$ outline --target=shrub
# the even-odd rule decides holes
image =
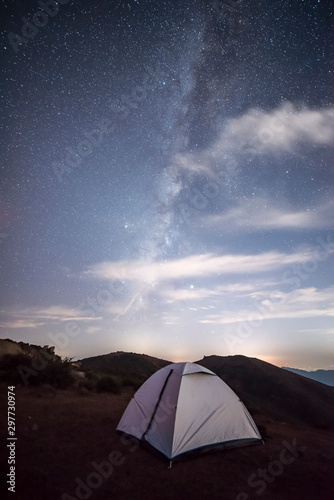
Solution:
[[[130,386],[136,391],[139,389],[146,379],[146,378],[139,375],[132,375],[134,376],[128,375],[130,376],[125,376],[122,380],[122,385],[125,386]]]
[[[16,385],[22,383],[22,379],[18,370],[18,366],[31,367],[32,358],[25,354],[6,354],[1,358],[0,365],[1,368],[0,373],[0,379],[5,382]]]
[[[107,392],[115,394],[119,394],[121,391],[121,386],[120,382],[116,377],[112,376],[104,376],[97,380],[96,384],[96,388],[97,392]]]
[[[89,380],[83,380],[79,382],[78,386],[79,390],[84,389],[84,391],[95,391],[96,389],[96,381],[95,381],[91,379]]]
[[[69,387],[74,381],[72,373],[72,369],[71,360],[67,358],[63,360],[57,358],[48,362],[45,368],[41,372],[41,383],[46,383],[51,385],[57,388],[63,389]]]
[[[41,358],[41,354],[36,351],[31,356],[24,354],[13,355],[9,354],[2,357],[0,363],[0,374],[1,380],[11,384],[22,384],[34,386],[40,386],[44,384],[48,384],[54,387],[63,389],[69,386],[73,383],[73,378],[71,373],[72,367],[70,359],[66,358],[63,360],[58,356],[46,358]]]

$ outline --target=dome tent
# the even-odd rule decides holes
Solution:
[[[144,440],[164,455],[171,461],[185,453],[217,445],[228,447],[233,447],[245,445],[261,441],[261,436],[252,418],[246,408],[231,388],[214,373],[206,368],[194,363],[184,362],[169,365],[157,371],[138,389],[128,405],[118,425],[117,430],[133,436],[140,440]]]

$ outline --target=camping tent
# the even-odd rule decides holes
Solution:
[[[239,446],[257,442],[262,438],[252,418],[243,404],[230,387],[211,371],[206,368],[194,363],[184,362],[169,365],[154,373],[139,389],[129,403],[118,425],[117,430],[136,437],[147,442],[172,461],[184,453],[219,444],[228,447]]]

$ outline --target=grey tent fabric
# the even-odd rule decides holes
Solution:
[[[209,446],[224,444],[231,446],[238,446],[261,440],[261,436],[250,414],[233,390],[215,374],[206,368],[194,363],[185,362],[168,365],[155,373],[143,384],[135,394],[125,411],[118,425],[117,430],[146,441],[169,459],[172,460],[185,453]]]

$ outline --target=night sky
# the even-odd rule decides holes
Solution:
[[[1,337],[42,345],[55,345],[58,355],[79,358],[121,350],[148,354],[175,361],[193,361],[209,354],[226,355],[243,354],[281,365],[310,369],[334,367],[334,207],[333,2],[296,0],[176,1],[146,0],[114,1],[98,0],[26,1],[2,0],[0,4],[1,48],[1,124],[0,251]]]

